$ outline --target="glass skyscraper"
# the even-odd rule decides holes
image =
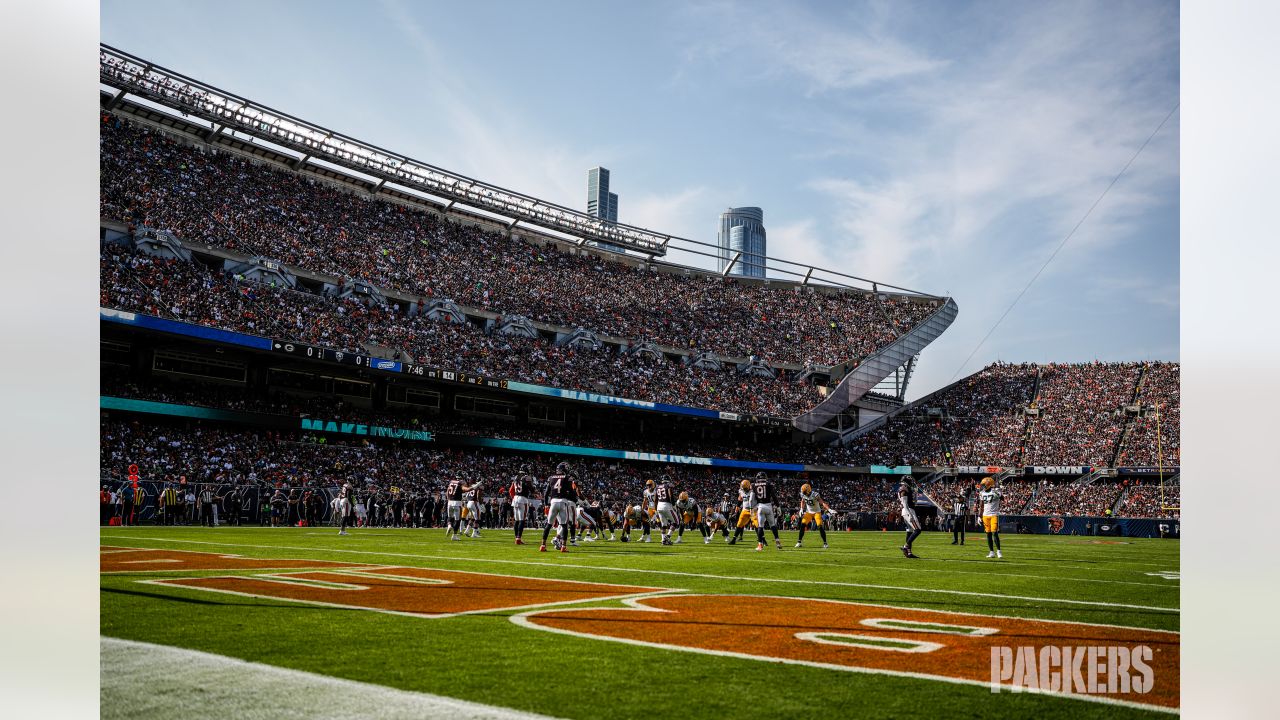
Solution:
[[[728,208],[720,217],[720,224],[717,239],[719,250],[719,269],[722,274],[738,252],[742,253],[728,274],[758,278],[764,278],[766,274],[766,233],[763,223],[763,210],[758,207]]]
[[[587,212],[590,216],[617,223],[618,195],[609,191],[610,171],[602,167],[596,167],[588,171],[588,189]],[[594,244],[600,247],[624,253],[624,248],[608,243],[595,242]]]
[[[610,177],[610,170],[600,167],[589,169],[588,178],[588,188],[587,211],[589,215],[616,223],[618,199],[617,195],[609,191]]]

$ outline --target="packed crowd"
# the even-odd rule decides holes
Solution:
[[[1024,514],[1037,515],[1099,516],[1109,516],[1124,487],[1121,483],[1107,482],[1096,482],[1085,485],[1077,485],[1071,482],[1056,482],[1041,480],[1036,488],[1034,497]]]
[[[1147,517],[1180,518],[1180,484],[1168,484],[1148,483],[1130,484],[1119,505],[1117,514],[1121,516],[1134,517]]]
[[[138,464],[140,477],[149,482],[253,488],[259,496],[279,488],[286,492],[326,489],[348,481],[360,490],[384,497],[437,498],[451,478],[471,484],[482,482],[481,498],[485,503],[504,504],[502,491],[522,466],[538,478],[548,477],[564,456],[533,454],[504,454],[478,450],[447,449],[374,442],[330,442],[296,433],[155,425],[130,420],[104,419],[101,428],[100,473],[108,485],[119,485],[129,464]],[[571,463],[585,497],[611,507],[637,502],[645,479],[665,474],[681,490],[702,502],[717,502],[726,494],[735,500],[738,481],[754,473],[707,467],[574,459]],[[790,504],[805,481],[815,485],[837,514],[869,513],[879,517],[895,516],[894,481],[830,475],[789,474],[777,477],[780,494]]]
[[[729,357],[761,356],[776,362],[835,364],[869,355],[932,313],[938,301],[916,302],[853,292],[803,292],[790,287],[745,284],[716,276],[647,272],[621,263],[575,255],[461,224],[390,202],[366,199],[297,174],[251,162],[234,154],[192,146],[104,112],[100,136],[100,211],[102,218],[137,223],[171,232],[178,237],[264,256],[316,272],[367,281],[417,297],[451,299],[464,305],[518,315],[565,327],[583,327],[608,336],[651,340],[668,346],[713,351]]]
[[[1040,391],[1037,404],[1040,413],[1031,430],[1024,459],[1026,465],[1072,465],[1111,466],[1125,420],[1124,407],[1132,402],[1143,362],[1093,362],[1080,364],[1052,363],[1041,367]]]
[[[1143,408],[1143,415],[1133,419],[1126,436],[1119,464],[1124,465],[1177,467],[1180,462],[1180,365],[1175,363],[1157,363],[1148,365],[1142,380],[1138,399]]]
[[[1155,412],[1133,419],[1125,450],[1117,459],[1115,455],[1126,420],[1124,407],[1133,403],[1144,362],[1109,363],[1095,362],[1079,364],[1020,364],[996,363],[926,399],[852,442],[841,459],[852,466],[888,462],[928,466],[957,465],[993,465],[1010,468],[1026,465],[1082,465],[1101,467],[1116,465],[1156,465]],[[1144,406],[1160,405],[1160,434],[1166,467],[1179,464],[1179,367],[1178,363],[1149,363],[1138,398]],[[1038,409],[1038,416],[1027,416],[1026,408]]]
[[[725,438],[704,441],[697,439],[697,432],[677,424],[668,429],[649,422],[642,436],[635,424],[621,427],[606,427],[596,423],[584,423],[583,427],[550,427],[515,421],[491,420],[462,415],[422,412],[409,407],[388,406],[381,410],[372,410],[332,396],[304,396],[282,391],[267,393],[204,383],[166,381],[160,378],[132,379],[123,374],[103,373],[100,385],[101,395],[232,410],[357,422],[444,433],[600,448],[654,452],[656,447],[667,453],[759,461],[824,464],[826,446],[796,446],[789,443],[789,436],[778,436],[776,441],[753,443]]]
[[[638,354],[620,354],[607,345],[601,350],[560,346],[538,339],[520,338],[488,332],[473,324],[431,320],[423,315],[410,316],[391,307],[244,281],[198,263],[158,258],[113,245],[104,248],[100,256],[100,305],[265,336],[283,338],[349,352],[366,352],[366,344],[398,349],[408,355],[397,359],[493,377],[665,403],[790,418],[820,401],[815,385],[790,380],[786,371],[771,379],[741,374],[731,365],[721,370],[705,369],[672,361],[659,362]]]
[[[997,362],[945,389],[917,407],[889,420],[886,424],[856,439],[849,447],[849,462],[856,465],[885,462],[887,457],[901,464],[933,466],[983,464],[1010,466],[1018,463],[1024,427],[1024,409],[1031,401],[1035,385],[1037,369],[1035,365]],[[928,408],[939,410],[941,414],[929,415]],[[948,459],[948,448],[953,456]]]

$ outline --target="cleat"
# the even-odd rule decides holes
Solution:
[[[706,537],[705,539],[704,537],[704,546],[705,544],[709,544],[711,543],[711,539],[710,537]]]
[[[460,537],[459,536],[455,534],[456,535],[452,535],[451,540],[454,541],[460,541]]]
[[[909,550],[907,556],[908,558],[915,559],[920,559],[919,557]]]
[[[823,549],[828,549],[828,544],[824,542],[822,546]]]
[[[900,548],[903,553],[904,557],[910,557],[910,551],[908,547],[904,545]]]
[[[473,531],[472,535],[470,536],[473,538],[478,538],[482,537],[480,532],[478,531]]]
[[[986,557],[988,558],[992,558],[995,557],[994,553],[993,551],[989,551]]]
[[[1002,558],[1002,555],[1000,550],[997,550],[996,552],[996,556],[998,559]]]
[[[522,539],[517,537],[516,539],[515,537],[515,544],[518,545],[523,545],[525,544]]]
[[[755,549],[757,551],[761,551],[765,548],[764,547],[763,543],[757,543],[757,545]]]
[[[801,542],[797,542],[794,547],[796,548],[800,548],[802,547],[802,543]]]
[[[642,542],[647,543],[651,542],[651,539],[649,535],[644,535],[642,538]]]
[[[953,545],[957,545],[959,541],[953,540],[951,544]]]
[[[560,552],[563,553],[567,553],[567,546],[562,545],[560,548]]]
[[[540,546],[539,551],[540,552],[547,552],[547,548],[545,544],[544,544]]]
[[[779,551],[783,549],[780,539],[775,539],[775,543],[776,547]]]
[[[682,535],[681,537],[677,537],[673,542],[673,544],[680,544],[682,541]]]
[[[732,538],[727,538],[726,541],[727,544],[732,545],[736,544],[736,540]]]

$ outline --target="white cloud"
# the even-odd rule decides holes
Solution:
[[[947,65],[947,61],[935,58],[883,32],[880,18],[884,13],[882,8],[871,8],[859,17],[851,29],[832,22],[833,8],[814,14],[790,4],[744,6],[725,2],[692,4],[686,11],[696,24],[720,28],[725,32],[713,38],[701,38],[685,52],[685,63],[677,71],[677,78],[683,77],[687,63],[717,61],[733,62],[736,70],[741,70],[740,57],[763,53],[771,60],[765,66],[764,74],[782,71],[802,78],[807,84],[807,92],[814,94],[869,86],[918,74],[931,72]]]

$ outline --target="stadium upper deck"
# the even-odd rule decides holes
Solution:
[[[289,117],[104,47],[100,79],[116,92],[103,97],[107,107],[182,129],[182,142],[123,122],[104,122],[102,214],[107,219],[144,222],[170,230],[182,239],[230,247],[311,271],[370,282],[420,298],[448,298],[466,306],[504,314],[517,314],[566,328],[584,327],[606,337],[652,341],[688,356],[703,350],[734,360],[758,355],[774,367],[838,366],[834,385],[849,368],[861,365],[867,389],[912,358],[951,322],[955,304],[946,299],[871,283],[873,292],[843,282],[861,278],[770,260],[776,271],[801,281],[729,281],[716,274],[671,266],[651,258],[670,246],[701,253],[700,243],[664,235],[659,244],[562,221],[569,210],[519,195],[521,212],[506,212],[500,233],[452,222],[388,201],[394,192],[453,215],[465,204],[493,215],[513,198],[497,188],[443,172]],[[286,172],[220,150],[224,147],[268,156],[267,145],[230,136],[234,132],[271,143],[272,152],[299,151]],[[314,181],[316,177],[335,174],[330,166],[341,166],[375,179],[364,183],[365,198]],[[125,97],[126,93],[207,122],[202,135],[189,117],[162,117]],[[584,246],[588,238],[618,244],[651,256],[647,262]],[[915,330],[917,337],[878,363],[865,362]],[[840,395],[843,407],[857,400],[863,391]],[[577,250],[561,236],[575,227]],[[923,333],[924,319],[943,316]],[[444,201],[423,200],[424,191]],[[625,235],[639,229],[616,226]]]

